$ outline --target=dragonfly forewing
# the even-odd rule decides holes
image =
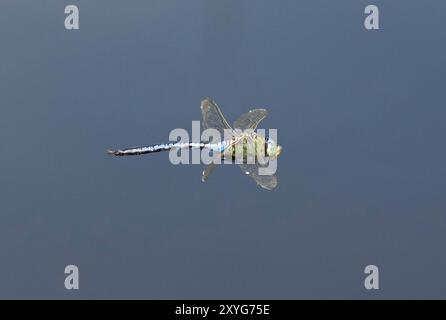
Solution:
[[[203,124],[203,129],[214,129],[218,130],[221,136],[222,140],[224,136],[224,130],[232,129],[229,124],[227,120],[226,120],[217,104],[209,98],[207,98],[202,101],[201,106],[202,115],[203,121],[202,126]]]

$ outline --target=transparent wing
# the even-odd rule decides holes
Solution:
[[[208,165],[207,165],[202,173],[202,182],[208,181],[207,180],[211,174],[215,169],[215,165],[216,164],[212,163]]]
[[[243,129],[241,130],[250,129],[255,130],[260,122],[261,121],[266,117],[268,113],[266,109],[254,109],[242,115],[235,121],[233,125],[234,129]]]
[[[201,107],[203,122],[203,129],[207,129],[211,128],[215,129],[219,131],[222,140],[224,136],[224,129],[231,129],[229,124],[223,115],[220,109],[215,102],[209,98],[205,98],[201,103]]]
[[[269,190],[273,190],[277,185],[277,177],[274,175],[260,175],[258,169],[263,166],[262,165],[258,163],[254,164],[241,164],[239,165],[243,172],[247,175],[251,177],[256,183],[256,184],[265,189]]]

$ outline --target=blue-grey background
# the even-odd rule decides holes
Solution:
[[[168,1],[164,0],[136,1],[5,1],[0,6],[0,298],[428,298],[446,298],[446,262],[444,246],[446,240],[445,93],[446,63],[445,21],[446,1],[333,1],[329,0],[281,1]],[[270,115],[261,125],[265,128],[278,128],[280,142],[285,147],[278,168],[279,186],[273,193],[258,188],[234,166],[219,167],[206,185],[200,181],[201,165],[172,166],[167,154],[130,158],[115,158],[105,155],[106,148],[166,142],[171,128],[191,128],[191,120],[200,120],[200,100],[211,95],[231,120],[252,107],[268,107]],[[369,264],[379,265],[381,290],[372,292],[363,289],[364,267]],[[366,31],[363,25],[364,9],[367,4],[379,5],[381,31]],[[64,290],[64,266],[75,263],[80,269],[80,290],[76,292]],[[72,3],[80,8],[80,31],[67,31],[64,27],[64,7]]]

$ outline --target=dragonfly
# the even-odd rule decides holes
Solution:
[[[278,145],[273,139],[267,139],[263,136],[255,131],[261,121],[266,118],[268,111],[265,109],[254,109],[243,114],[235,121],[231,127],[218,106],[211,98],[206,98],[201,102],[202,124],[203,129],[213,129],[217,131],[224,140],[216,142],[180,142],[112,150],[107,150],[108,154],[116,156],[128,156],[148,154],[175,149],[192,149],[196,148],[203,149],[209,149],[215,159],[222,160],[232,160],[240,167],[245,174],[249,176],[261,187],[268,190],[273,190],[278,184],[276,174],[261,174],[261,168],[266,168],[270,160],[276,160],[282,151],[282,146]],[[217,161],[213,161],[205,167],[201,178],[203,182],[207,181],[216,166]],[[228,131],[230,134],[228,138]]]

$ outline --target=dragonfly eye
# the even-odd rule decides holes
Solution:
[[[275,141],[270,139],[268,139],[267,148],[267,152],[268,156],[272,157],[276,157],[277,155],[277,145]]]

